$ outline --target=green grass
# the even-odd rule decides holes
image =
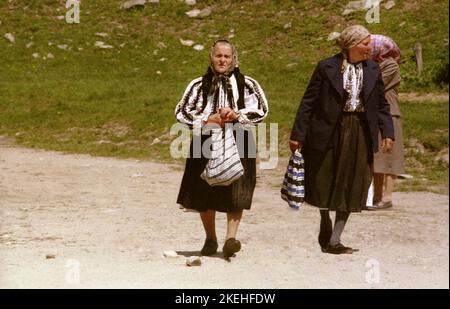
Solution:
[[[144,9],[127,11],[119,9],[121,1],[102,0],[81,2],[81,23],[71,25],[55,17],[65,14],[64,1],[52,0],[0,1],[0,34],[12,32],[17,41],[13,45],[0,37],[0,134],[14,136],[19,144],[31,147],[107,156],[151,158],[170,161],[169,148],[171,138],[167,133],[175,121],[173,111],[188,82],[206,72],[208,48],[216,38],[236,34],[232,40],[238,48],[242,72],[259,80],[271,105],[267,122],[279,123],[280,154],[288,155],[286,142],[296,109],[317,61],[338,52],[334,43],[325,40],[330,32],[340,31],[347,25],[358,23],[363,24],[373,33],[384,33],[394,38],[403,52],[401,91],[448,91],[448,85],[438,85],[433,79],[446,62],[442,55],[448,54],[448,1],[421,1],[397,0],[395,7],[390,10],[381,9],[381,24],[365,24],[364,12],[354,13],[345,18],[340,15],[347,1],[310,0],[208,1],[198,0],[197,8],[212,7],[214,12],[209,18],[201,20],[188,18],[184,13],[193,8],[177,0],[168,0],[156,5],[148,4]],[[445,139],[448,140],[447,114],[441,109],[434,113],[427,109],[422,112],[406,106],[402,108],[405,118],[410,116],[419,121],[405,122],[405,134],[420,137],[428,151],[435,152],[445,143],[438,130],[447,130]],[[420,77],[416,74],[412,48],[416,42],[421,42],[424,50],[424,72]],[[199,52],[180,44],[181,37],[205,45],[205,50]],[[115,46],[110,50],[100,50],[93,47],[97,40]],[[50,51],[56,59],[34,59],[31,55],[36,52],[45,57]],[[96,32],[109,33],[107,38],[95,37]],[[69,50],[57,49],[58,44],[68,44]],[[155,138],[160,138],[162,143],[150,145]],[[30,41],[35,44],[29,48],[25,47]],[[166,47],[158,46],[161,41]],[[292,27],[284,28],[290,22]]]

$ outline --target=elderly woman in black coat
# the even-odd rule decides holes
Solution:
[[[359,212],[365,207],[373,170],[373,155],[380,148],[385,152],[391,150],[394,138],[394,131],[388,103],[384,96],[384,86],[379,67],[374,61],[370,60],[370,33],[364,27],[357,25],[346,28],[336,40],[343,52],[319,62],[313,74],[299,107],[290,137],[289,145],[293,152],[300,147],[305,161],[305,201],[319,208],[321,215],[319,242],[323,252],[335,254],[352,253],[356,250],[341,244],[340,237],[351,212]],[[333,229],[329,211],[336,211],[335,225]],[[378,132],[381,132],[382,143],[378,146]]]

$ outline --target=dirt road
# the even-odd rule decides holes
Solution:
[[[319,216],[316,209],[307,205],[298,211],[292,210],[279,198],[279,187],[283,175],[284,163],[279,164],[279,169],[260,171],[252,210],[245,213],[238,235],[243,245],[242,249],[230,263],[221,258],[221,252],[212,257],[202,257],[202,266],[189,267],[184,264],[187,256],[198,255],[204,239],[203,231],[198,214],[184,211],[175,204],[182,173],[182,166],[161,164],[145,161],[125,160],[76,155],[20,148],[1,142],[0,149],[0,288],[278,288],[449,288],[449,203],[448,196],[428,193],[394,193],[394,209],[389,211],[367,212],[351,215],[342,242],[361,250],[355,254],[338,256],[322,253],[317,243]],[[217,225],[219,237],[225,235],[225,214],[219,214]],[[166,259],[162,253],[167,250],[176,250],[180,256]],[[221,238],[219,248],[224,244]]]

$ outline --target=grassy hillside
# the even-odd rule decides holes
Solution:
[[[169,129],[174,122],[173,111],[188,81],[202,74],[206,71],[208,48],[215,39],[231,36],[239,51],[242,71],[258,80],[265,91],[270,103],[271,112],[267,122],[279,122],[281,151],[286,154],[285,142],[299,101],[317,61],[338,52],[334,43],[326,40],[330,32],[340,31],[347,25],[358,23],[365,25],[372,33],[384,33],[394,38],[403,52],[402,74],[404,78],[401,91],[448,91],[448,85],[439,85],[439,76],[448,66],[448,1],[415,1],[398,0],[391,10],[381,8],[380,24],[365,24],[365,12],[356,12],[346,17],[340,16],[347,1],[314,0],[198,1],[196,8],[212,7],[213,12],[207,19],[191,19],[184,13],[193,8],[178,0],[161,0],[159,4],[147,4],[144,9],[126,11],[119,8],[121,1],[103,0],[81,1],[81,19],[79,24],[68,24],[57,16],[65,15],[65,1],[43,0],[0,0],[0,35],[11,32],[17,41],[13,44],[0,38],[0,134],[15,136],[17,141],[25,146],[104,155],[168,159]],[[419,78],[416,74],[412,48],[416,42],[421,42],[424,50],[424,73]],[[206,47],[202,52],[180,44],[179,39],[190,39]],[[99,40],[111,45],[112,49],[99,49],[93,45]],[[448,139],[448,129],[444,123],[444,140],[438,147],[445,147]],[[155,138],[160,138],[163,142],[149,146]],[[54,59],[42,59],[49,53],[54,54]],[[41,58],[33,58],[32,53],[38,53]],[[106,37],[95,36],[99,33],[107,33]]]

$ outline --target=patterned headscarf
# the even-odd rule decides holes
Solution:
[[[341,49],[344,60],[341,69],[341,73],[343,73],[345,69],[348,64],[347,57],[348,59],[348,49],[352,48],[358,44],[370,35],[370,32],[364,27],[360,25],[353,25],[345,28],[336,40],[337,45],[339,45]]]
[[[400,63],[401,53],[399,48],[397,44],[390,37],[376,34],[371,36],[371,46],[372,50],[371,52],[373,61],[382,61],[387,58],[392,57],[399,65]]]
[[[213,72],[214,74],[209,90],[209,94],[212,94],[216,92],[221,84],[223,85],[225,89],[231,89],[231,84],[229,79],[230,77],[238,66],[238,57],[236,49],[234,45],[230,41],[223,39],[215,41],[213,45],[210,50],[210,62],[209,71]],[[221,74],[215,72],[213,64],[214,51],[215,45],[220,44],[227,44],[231,47],[232,51],[232,59],[231,64],[227,71]]]

